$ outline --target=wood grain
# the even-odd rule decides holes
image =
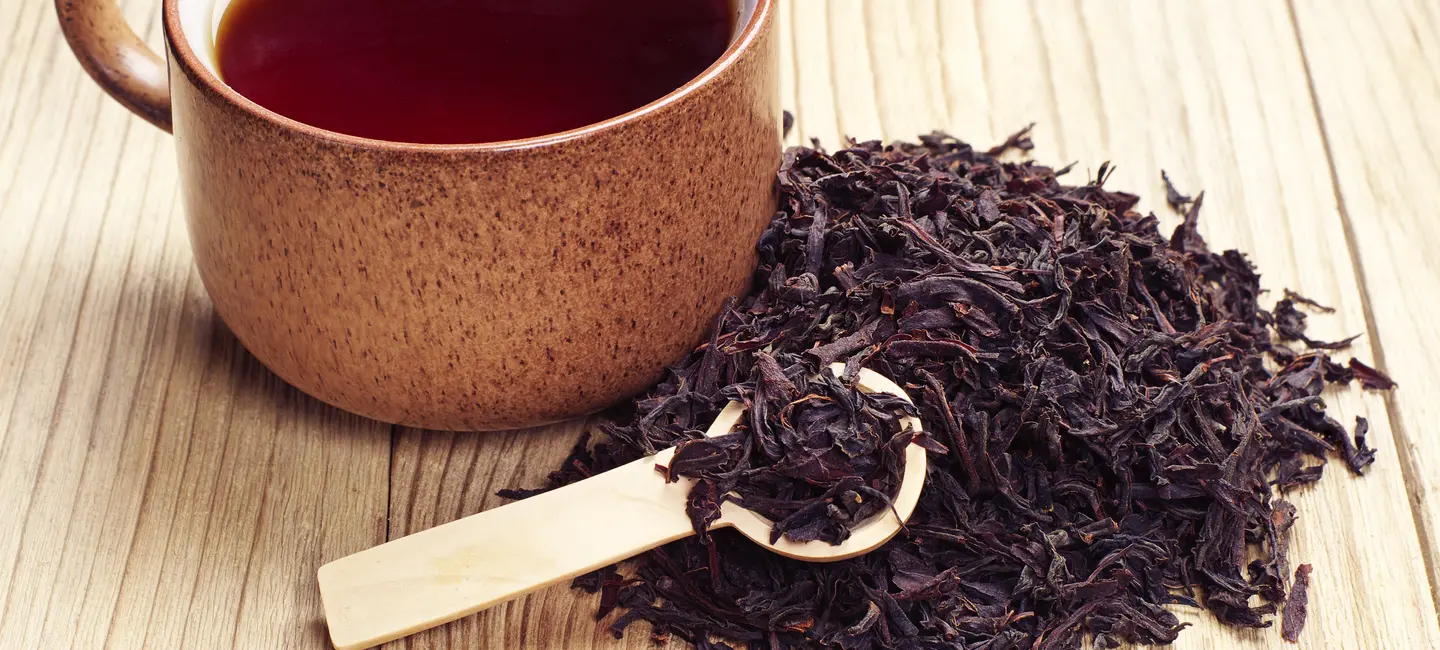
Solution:
[[[0,647],[326,648],[313,572],[323,561],[497,505],[499,487],[538,485],[566,454],[584,423],[484,435],[402,431],[337,412],[293,391],[260,367],[216,319],[193,269],[168,137],[106,100],[71,59],[46,0],[0,1]],[[1336,464],[1319,487],[1300,493],[1295,558],[1314,564],[1313,609],[1301,648],[1440,648],[1432,587],[1437,535],[1440,444],[1425,434],[1437,417],[1433,304],[1440,295],[1440,271],[1430,251],[1440,243],[1434,205],[1440,204],[1440,7],[1420,0],[1223,0],[1161,2],[1008,0],[786,0],[781,10],[784,97],[798,118],[790,141],[909,137],[938,127],[987,145],[1034,120],[1039,160],[1076,163],[1077,178],[1109,159],[1120,166],[1110,185],[1158,198],[1163,167],[1186,189],[1208,191],[1202,229],[1213,244],[1249,251],[1270,288],[1292,287],[1341,311],[1311,318],[1323,338],[1365,332],[1354,354],[1377,362],[1403,383],[1393,396],[1344,390],[1328,397],[1342,418],[1368,417],[1381,458],[1365,478],[1351,478]],[[653,648],[644,625],[617,642],[593,618],[595,598],[559,586],[388,646],[396,648]],[[1274,629],[1237,634],[1187,612],[1198,625],[1181,636],[1180,648],[1280,648]],[[158,44],[158,0],[128,0],[125,14]]]
[[[1432,591],[1440,588],[1436,569],[1440,554],[1440,439],[1433,434],[1440,417],[1440,354],[1435,345],[1440,336],[1435,297],[1440,295],[1440,264],[1435,255],[1440,238],[1440,104],[1440,4],[1405,0],[1367,2],[1360,11],[1340,11],[1348,2],[1295,1],[1293,11],[1307,58],[1316,108],[1323,127],[1332,174],[1355,261],[1368,296],[1366,330],[1375,348],[1375,362],[1402,385],[1387,399],[1391,426],[1397,435],[1394,459],[1406,473],[1412,506],[1421,525]]]
[[[321,563],[383,539],[390,427],[339,413],[298,394],[259,366],[216,319],[194,272],[177,191],[170,138],[114,105],[87,79],[59,36],[49,2],[29,1],[0,4],[0,189],[0,424],[0,648],[325,647],[313,569]],[[158,4],[146,0],[126,4],[127,17],[158,43]]]

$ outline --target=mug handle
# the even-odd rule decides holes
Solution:
[[[167,132],[171,131],[171,103],[166,62],[149,49],[139,36],[130,28],[113,0],[55,0],[62,32],[81,65],[106,92],[131,111]]]

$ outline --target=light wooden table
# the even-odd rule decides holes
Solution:
[[[335,411],[290,389],[257,364],[217,320],[192,267],[168,136],[124,112],[87,80],[64,46],[49,0],[0,0],[0,648],[321,648],[327,646],[314,575],[324,561],[497,504],[496,488],[538,484],[572,444],[580,423],[506,434],[462,435],[396,429]],[[1304,648],[1440,648],[1435,594],[1440,546],[1440,349],[1440,2],[1416,0],[1236,0],[1071,2],[1058,0],[784,0],[784,100],[799,116],[793,139],[902,138],[938,127],[985,145],[1034,120],[1039,160],[1079,163],[1077,177],[1110,159],[1120,166],[1109,186],[1140,191],[1158,213],[1162,167],[1185,189],[1208,190],[1202,229],[1213,244],[1249,251],[1272,290],[1287,286],[1340,309],[1334,317],[1313,317],[1321,339],[1363,332],[1354,353],[1392,374],[1403,386],[1393,394],[1339,392],[1329,400],[1341,420],[1369,417],[1380,461],[1360,480],[1333,465],[1325,481],[1295,498],[1301,514],[1293,553],[1316,567]],[[411,648],[620,647],[595,625],[591,599],[558,587],[410,639]],[[1232,633],[1201,615],[1184,614],[1198,624],[1181,636],[1181,648],[1285,648],[1275,630]],[[158,44],[158,0],[124,0],[128,18]],[[650,647],[644,627],[637,625],[624,646]]]

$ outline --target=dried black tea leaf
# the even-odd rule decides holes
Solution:
[[[1339,341],[1331,342],[1320,341],[1307,337],[1305,333],[1307,316],[1295,307],[1297,301],[1293,298],[1299,298],[1307,304],[1312,305],[1316,304],[1286,289],[1286,297],[1277,303],[1272,311],[1273,326],[1282,341],[1301,341],[1313,349],[1336,350],[1346,348],[1361,335],[1355,335]]]
[[[1012,134],[1002,143],[987,150],[984,155],[993,157],[1001,155],[1011,150],[1025,152],[1033,150],[1034,145],[1030,135],[1035,125],[1033,122],[1022,129]],[[943,134],[935,133],[935,137],[950,137]]]
[[[1178,212],[1184,212],[1187,206],[1195,200],[1193,198],[1177,190],[1166,171],[1162,170],[1161,175],[1166,191],[1166,200],[1168,205],[1174,210]]]
[[[1284,298],[1298,304],[1302,304],[1322,313],[1332,314],[1336,312],[1336,309],[1321,304],[1313,300],[1299,294],[1289,289],[1284,289]]]
[[[1289,597],[1285,600],[1282,612],[1283,620],[1281,628],[1282,638],[1290,642],[1296,642],[1306,622],[1308,605],[1308,590],[1312,568],[1310,564],[1302,564],[1295,569],[1294,580]]]
[[[986,152],[938,132],[911,143],[852,142],[839,152],[791,148],[779,173],[780,210],[758,244],[759,262],[750,294],[724,309],[709,340],[675,366],[658,386],[608,416],[594,445],[580,444],[548,485],[562,485],[675,445],[682,447],[668,472],[700,479],[689,508],[697,529],[731,495],[780,524],[779,534],[834,541],[846,531],[840,524],[878,506],[867,489],[885,494],[886,448],[905,438],[884,420],[895,412],[857,396],[842,383],[809,381],[830,363],[874,370],[894,380],[915,400],[930,456],[924,491],[904,531],[870,554],[828,565],[788,560],[724,529],[645,553],[625,578],[585,577],[578,586],[600,584],[602,613],[617,611],[609,626],[618,636],[633,622],[647,621],[657,637],[679,637],[699,647],[808,648],[897,648],[1074,649],[1091,637],[1096,647],[1173,641],[1184,627],[1166,605],[1198,605],[1229,626],[1268,627],[1285,604],[1285,628],[1302,619],[1306,573],[1287,591],[1289,535],[1299,513],[1278,494],[1314,483],[1332,454],[1356,474],[1375,460],[1361,419],[1353,434],[1328,414],[1321,394],[1327,385],[1359,380],[1374,389],[1394,384],[1367,365],[1332,361],[1325,342],[1307,339],[1299,296],[1287,296],[1271,311],[1261,305],[1259,275],[1242,252],[1210,250],[1198,229],[1203,196],[1168,195],[1184,218],[1168,239],[1155,216],[1135,212],[1138,196],[1105,188],[1108,164],[1082,185],[1064,185],[1057,171],[1034,162],[1002,162],[997,155],[1030,147],[1027,128]],[[721,438],[701,440],[701,432],[731,399],[751,406],[746,425]],[[856,412],[879,423],[857,436]]]
[[[1379,390],[1386,390],[1395,388],[1396,384],[1389,376],[1353,358],[1348,363],[1348,367],[1353,373],[1355,377],[1364,387]]]

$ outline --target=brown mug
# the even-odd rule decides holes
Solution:
[[[286,381],[323,401],[378,420],[428,428],[490,430],[548,423],[592,412],[642,390],[702,339],[726,299],[746,290],[755,266],[755,243],[775,210],[774,179],[782,155],[774,0],[742,0],[731,46],[704,74],[649,105],[594,125],[547,136],[491,144],[419,146],[338,134],[288,119],[241,96],[218,78],[213,57],[215,31],[228,0],[163,0],[169,70],[127,26],[112,0],[55,0],[63,30],[83,66],[110,94],[141,117],[174,133],[191,242],[198,270],[220,316],[253,354]]]

